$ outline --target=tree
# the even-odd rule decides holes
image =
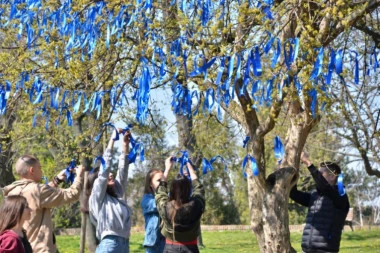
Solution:
[[[288,195],[299,176],[299,158],[309,134],[322,118],[318,105],[327,102],[327,108],[332,104],[325,94],[326,86],[330,84],[329,75],[322,79],[321,73],[325,68],[330,75],[335,71],[339,78],[333,78],[333,84],[340,85],[340,80],[348,74],[340,72],[339,60],[342,51],[325,67],[323,57],[329,47],[338,49],[347,38],[343,35],[357,23],[361,35],[375,33],[376,24],[367,20],[368,15],[378,10],[380,0],[360,1],[328,1],[269,0],[241,2],[231,1],[213,2],[209,0],[201,2],[137,2],[135,7],[119,1],[108,1],[105,9],[105,2],[79,1],[75,3],[68,2],[62,10],[66,15],[55,14],[59,21],[54,18],[49,21],[53,24],[53,31],[42,30],[51,36],[51,43],[41,36],[36,39],[39,44],[33,44],[30,38],[32,23],[28,24],[28,33],[23,38],[28,46],[44,49],[44,57],[35,62],[31,69],[35,69],[54,85],[71,90],[83,90],[105,95],[101,91],[116,89],[115,93],[109,92],[110,98],[121,96],[125,87],[137,88],[137,119],[141,124],[147,117],[150,92],[159,87],[172,84],[173,95],[178,103],[173,103],[173,109],[178,115],[178,130],[183,139],[179,143],[191,152],[197,152],[195,139],[191,132],[193,122],[191,118],[196,108],[192,107],[194,90],[198,92],[198,103],[202,102],[208,112],[213,113],[215,100],[218,120],[222,118],[221,108],[242,127],[246,136],[250,137],[246,151],[253,159],[249,160],[258,167],[258,175],[254,176],[252,169],[247,170],[248,199],[251,226],[257,237],[261,252],[292,252],[289,238]],[[277,125],[280,114],[285,114],[289,124],[284,140],[285,152],[280,168],[271,168],[264,142]],[[96,123],[91,120],[87,125],[91,130],[77,132],[75,138],[82,141],[80,151],[88,154],[95,145],[89,137]],[[102,119],[104,123],[111,118],[114,106],[109,107]],[[69,24],[72,32],[57,28],[58,24]],[[73,26],[73,20],[87,22],[85,26]],[[268,106],[268,113],[263,116],[256,111]],[[54,11],[60,5],[55,2],[47,2]],[[81,41],[76,35],[83,34],[90,36]],[[79,113],[78,120],[88,116],[84,113]],[[72,46],[78,43],[85,46],[78,49]],[[271,64],[267,52],[273,55]],[[61,61],[55,61],[57,53]],[[104,34],[101,42],[99,34]],[[76,17],[70,16],[75,11]],[[90,28],[84,32],[83,27]]]

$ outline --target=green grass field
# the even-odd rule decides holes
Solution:
[[[204,232],[203,237],[205,248],[200,250],[202,253],[231,252],[245,252],[254,253],[259,251],[255,237],[250,231],[225,231],[223,232]],[[343,232],[343,235],[341,243],[341,253],[380,253],[380,229],[375,230],[361,231],[356,231],[352,232],[347,230]],[[79,236],[57,236],[57,242],[60,253],[77,253],[79,250]],[[142,253],[144,250],[142,246],[143,234],[141,233],[134,233],[130,239],[130,252]],[[301,252],[300,243],[302,233],[291,233],[291,242],[294,248],[299,252]]]

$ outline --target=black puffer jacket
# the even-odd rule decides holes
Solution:
[[[331,252],[339,252],[340,241],[345,219],[349,209],[349,203],[347,195],[340,196],[338,192],[337,186],[331,186],[328,183],[317,169],[312,164],[309,169],[316,183],[317,188],[318,189],[310,193],[301,192],[297,190],[296,185],[291,191],[290,196],[295,202],[308,207],[308,213],[306,219],[306,224],[303,232],[302,241],[302,247],[303,251],[308,253]]]

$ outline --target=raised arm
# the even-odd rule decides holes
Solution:
[[[52,187],[48,185],[40,185],[40,208],[51,208],[63,205],[78,200],[82,187],[84,167],[80,165],[76,170],[77,175],[75,180],[73,184],[69,188],[65,189],[55,188],[57,187]]]
[[[302,152],[301,156],[301,160],[307,167],[308,165],[308,169],[314,180],[317,188],[322,194],[327,196],[332,199],[335,206],[340,209],[347,209],[348,211],[349,205],[348,199],[346,195],[342,196],[340,196],[338,191],[336,185],[331,185],[322,174],[312,163],[309,159],[308,153]]]
[[[192,182],[193,189],[191,197],[196,199],[201,202],[204,210],[205,204],[205,192],[203,186],[199,181],[197,177],[197,175],[192,165],[189,162],[185,165],[187,165]]]
[[[119,196],[123,196],[124,193],[126,189],[128,181],[128,177],[129,159],[128,161],[129,147],[130,139],[131,135],[130,132],[126,132],[123,138],[121,145],[122,154],[119,156],[118,169],[118,170],[115,182],[116,191]],[[123,129],[119,129],[120,133]]]
[[[168,201],[169,197],[168,198],[167,181],[167,177],[174,163],[171,156],[165,160],[165,170],[160,181],[160,183],[156,191],[155,198],[157,208],[160,215],[160,217],[165,217],[165,207]]]
[[[110,169],[112,165],[112,151],[114,144],[115,131],[114,131],[109,141],[107,148],[103,154],[103,158],[105,162],[105,167],[101,166],[99,172],[98,177],[95,181],[93,187],[89,200],[89,205],[91,213],[96,217],[97,214],[100,208],[101,203],[102,203],[106,193],[108,180]]]

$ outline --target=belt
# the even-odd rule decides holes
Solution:
[[[197,245],[197,239],[193,240],[194,241],[182,242],[174,242],[170,240],[166,239],[166,244],[177,245]]]

